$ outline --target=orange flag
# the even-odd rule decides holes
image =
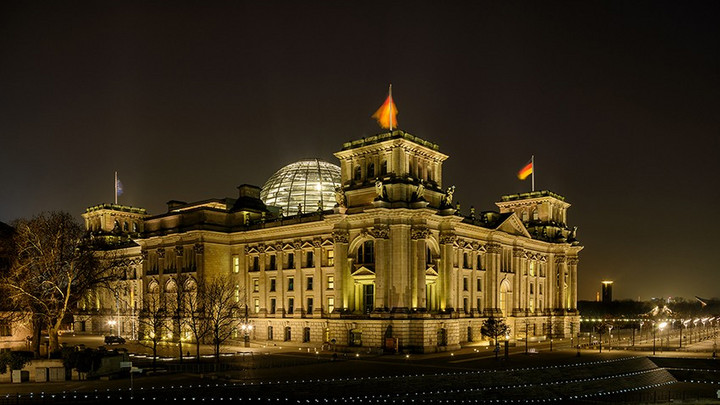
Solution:
[[[383,105],[371,116],[377,120],[379,125],[383,128],[393,130],[393,128],[397,128],[397,117],[398,111],[396,106],[393,101],[392,97],[391,86],[390,87],[389,94]]]

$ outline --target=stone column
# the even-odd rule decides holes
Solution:
[[[454,270],[453,265],[453,259],[454,249],[453,244],[456,239],[456,235],[452,232],[442,232],[440,235],[441,261],[438,271],[437,290],[438,306],[440,310],[444,310],[448,308],[452,308],[452,303],[454,300],[454,294],[452,290],[453,282],[452,284]]]
[[[523,297],[527,296],[527,291],[523,288],[526,278],[524,275],[524,264],[523,260],[526,255],[525,250],[517,248],[513,250],[513,257],[512,268],[514,289],[513,300],[513,311],[521,311],[527,305],[523,305]]]
[[[488,243],[486,247],[486,263],[487,287],[485,308],[494,313],[498,312],[499,299],[498,294],[499,288],[498,284],[500,268],[500,255],[502,252],[502,248],[500,244],[496,243]]]
[[[396,267],[395,258],[393,254],[395,239],[396,239],[395,230],[392,231],[393,235],[391,239],[391,230],[386,224],[375,224],[371,234],[375,237],[374,245],[375,253],[375,275],[374,308],[380,308],[389,307],[397,304],[393,302],[390,291],[395,284],[394,280]],[[362,288],[359,293],[362,294]]]
[[[566,291],[564,287],[566,283],[566,257],[563,255],[559,255],[555,257],[556,268],[556,272],[558,275],[559,282],[558,286],[559,290],[557,295],[559,300],[557,308],[564,311],[566,308]]]
[[[334,273],[336,289],[335,296],[335,304],[338,309],[350,309],[350,301],[352,294],[352,282],[350,274],[350,266],[348,258],[348,252],[349,232],[344,229],[339,229],[335,228],[333,232],[334,266]],[[324,301],[323,306],[328,305]]]
[[[428,308],[428,304],[426,301],[426,282],[427,250],[426,239],[429,235],[428,227],[418,226],[411,229],[411,236],[413,253],[411,257],[417,258],[412,264],[411,284],[412,300],[411,306],[415,308]]]
[[[569,257],[567,263],[568,261],[570,280],[569,291],[571,295],[570,298],[570,304],[571,302],[570,310],[577,310],[577,289],[578,285],[577,280],[577,266],[579,261],[578,257]]]

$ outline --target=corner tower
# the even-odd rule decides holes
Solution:
[[[439,145],[421,139],[401,130],[397,130],[345,143],[341,151],[334,154],[341,162],[341,176],[343,197],[338,198],[351,213],[375,206],[381,206],[391,208],[423,208],[427,206],[441,209],[444,193],[442,189],[442,163],[449,157],[438,151]]]

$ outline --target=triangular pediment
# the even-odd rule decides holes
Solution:
[[[528,238],[532,238],[529,233],[520,219],[515,213],[510,215],[496,227],[496,229],[507,233],[513,235],[524,236]]]
[[[282,248],[282,250],[287,251],[295,250],[294,246],[293,245],[289,243],[285,243]]]
[[[259,251],[257,247],[255,246],[251,247],[248,248],[248,253],[259,253]]]
[[[354,277],[363,276],[374,276],[375,272],[368,268],[364,266],[361,266],[355,270],[351,275]]]
[[[304,241],[301,246],[301,248],[313,248],[314,246],[311,242],[307,241]]]
[[[426,270],[426,277],[429,276],[434,277],[432,276],[437,277],[438,275],[437,271],[432,267],[428,267]]]
[[[321,246],[325,247],[329,247],[333,246],[333,243],[331,239],[325,239],[321,244]]]

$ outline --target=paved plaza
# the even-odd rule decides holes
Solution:
[[[423,355],[381,354],[374,352],[336,353],[311,347],[281,346],[224,347],[223,370],[200,373],[188,372],[195,359],[186,359],[182,367],[177,361],[159,361],[169,371],[152,375],[137,375],[131,383],[129,378],[51,383],[0,384],[0,403],[96,403],[110,401],[183,401],[240,401],[246,403],[308,403],[329,402],[352,403],[496,403],[557,402],[568,403],[669,402],[718,403],[716,392],[720,387],[720,368],[712,355],[712,340],[695,343],[688,351],[665,351],[656,355],[644,350],[604,349],[602,354],[595,350],[570,348],[569,342],[556,342],[551,352],[548,342],[530,345],[528,355],[523,345],[508,348],[508,357],[502,349],[497,360],[492,349],[485,346],[469,346],[456,351]],[[147,366],[149,359],[133,357],[134,365]],[[127,348],[131,351],[143,352],[131,344]]]

